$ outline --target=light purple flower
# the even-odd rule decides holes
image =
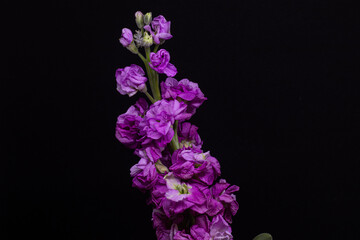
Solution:
[[[197,132],[198,127],[195,126],[188,122],[184,122],[178,125],[178,138],[180,145],[181,148],[194,148],[201,149],[202,145],[203,142],[202,142],[200,137],[198,133]]]
[[[212,216],[220,212],[224,217],[227,222],[232,223],[232,216],[234,216],[239,209],[239,205],[237,201],[236,202],[236,197],[233,193],[239,190],[239,187],[235,185],[230,186],[225,179],[220,179],[219,182],[212,186],[210,190],[212,195],[212,199],[208,200],[209,209],[206,213]]]
[[[181,100],[187,103],[188,107],[187,108],[187,113],[195,114],[197,108],[199,108],[206,99],[207,99],[202,92],[199,87],[197,83],[192,82],[187,79],[183,79],[179,81],[173,78],[167,78],[165,82],[161,82],[161,86],[162,98],[167,99],[176,99]]]
[[[186,209],[190,209],[198,213],[202,214],[206,212],[207,208],[205,204],[206,202],[206,197],[203,192],[198,189],[196,185],[192,185],[189,183],[182,182],[171,173],[168,173],[164,178],[166,182],[167,191],[166,191],[164,199],[162,201],[162,206],[166,215],[169,217],[172,217],[178,214],[183,213]]]
[[[151,23],[152,29],[151,28],[149,25],[144,26],[144,29],[149,32],[150,32],[153,37],[155,43],[158,44],[163,43],[164,41],[172,38],[172,36],[170,33],[170,28],[171,22],[166,20],[161,14],[153,19]]]
[[[123,28],[122,30],[122,34],[120,39],[119,40],[121,44],[125,47],[127,47],[132,43],[133,39],[133,35],[130,29],[126,28]]]
[[[184,112],[186,108],[186,104],[178,102],[177,100],[168,101],[163,99],[158,101],[151,105],[150,109],[147,112],[144,119],[146,121],[142,121],[140,126],[141,130],[141,134],[144,135],[142,142],[143,146],[146,146],[150,144],[154,144],[160,148],[166,146],[171,140],[173,138],[174,132],[173,128],[171,126],[174,124],[175,120],[184,120],[190,115]]]
[[[160,49],[157,53],[151,52],[150,55],[150,61],[149,66],[153,69],[159,73],[163,73],[167,75],[168,77],[172,77],[176,75],[177,74],[177,70],[175,66],[174,65],[170,63],[170,56],[169,52],[164,49]]]
[[[203,153],[198,149],[179,149],[173,153],[172,160],[173,165],[170,168],[170,169],[176,177],[186,180],[193,178],[198,179],[202,182],[210,186],[216,178],[221,175],[220,169],[220,165],[216,158],[210,156],[210,152]]]
[[[146,84],[147,78],[143,75],[145,74],[143,70],[140,66],[133,64],[123,69],[121,68],[117,69],[115,74],[117,85],[117,91],[123,95],[127,94],[131,97],[139,91],[145,92],[147,91]]]
[[[221,215],[216,215],[212,220],[211,224],[210,225],[210,233],[211,239],[216,240],[232,240],[233,238],[233,236],[231,234],[232,231],[230,226],[229,225],[224,219]]]
[[[139,125],[143,120],[142,115],[143,117],[148,108],[148,105],[145,99],[141,98],[136,102],[136,104],[132,106],[128,109],[126,113],[120,115],[117,120],[116,127],[115,135],[118,140],[126,146],[133,149],[139,147],[139,141],[137,141],[143,137],[139,133]]]
[[[177,231],[176,234],[175,234],[173,239],[176,240],[194,240],[191,235],[186,233],[185,230],[181,230],[183,231]]]

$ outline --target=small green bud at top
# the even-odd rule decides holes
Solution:
[[[152,45],[153,44],[153,40],[152,35],[151,36],[148,32],[144,32],[143,38],[142,42],[143,46],[148,47]]]
[[[149,12],[145,14],[144,17],[144,23],[145,25],[149,25],[151,23],[152,19],[152,14],[153,13]]]
[[[144,16],[142,12],[141,11],[137,11],[135,14],[135,20],[138,27],[139,28],[141,29],[144,25]]]

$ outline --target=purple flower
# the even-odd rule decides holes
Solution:
[[[132,167],[131,166],[130,173],[131,177],[133,177],[133,182],[132,186],[137,188],[141,190],[148,190],[152,188],[156,183],[158,176],[158,174],[154,163],[145,158],[141,158],[139,162]]]
[[[117,90],[123,95],[127,94],[131,97],[139,91],[145,92],[147,91],[146,84],[147,78],[143,75],[145,74],[143,70],[140,66],[133,64],[129,66],[122,69],[121,68],[117,69],[115,74],[117,85]]]
[[[132,106],[128,109],[126,113],[120,115],[117,120],[116,126],[116,130],[115,135],[118,140],[126,146],[133,149],[139,146],[138,140],[143,137],[139,134],[139,125],[143,120],[142,116],[144,115],[148,108],[148,105],[145,99],[141,98],[136,102],[136,104]]]
[[[132,43],[133,39],[133,35],[130,29],[126,28],[123,28],[122,30],[122,34],[120,39],[119,40],[121,44],[125,47],[127,47]]]
[[[147,200],[147,204],[149,205],[151,204],[153,205],[158,209],[162,207],[163,200],[165,199],[165,194],[167,190],[166,182],[164,178],[159,178],[155,185],[153,187],[150,191],[150,196]]]
[[[174,232],[176,227],[176,223],[175,225],[172,220],[171,220],[167,217],[162,209],[153,209],[152,215],[153,227],[156,231],[157,239],[160,240],[166,240],[173,239]]]
[[[137,149],[135,150],[135,154],[141,158],[144,158],[150,160],[151,162],[156,163],[161,157],[162,159],[162,152],[161,154],[162,149],[154,147],[147,147],[143,149]]]
[[[176,234],[175,234],[173,239],[176,240],[194,240],[191,235],[186,233],[185,230],[181,230],[183,231],[177,231]]]
[[[171,126],[174,124],[175,120],[183,120],[187,118],[190,114],[184,113],[186,105],[175,100],[169,101],[165,100],[161,100],[154,103],[147,112],[144,119],[145,121],[141,122],[140,129],[141,127],[141,134],[145,137],[141,140],[144,147],[150,144],[155,144],[156,146],[163,147],[169,143],[173,137],[174,131]]]
[[[183,213],[186,209],[190,209],[198,213],[202,214],[206,212],[207,208],[205,204],[206,202],[206,197],[203,192],[199,190],[197,186],[182,182],[171,173],[168,173],[164,178],[166,182],[167,189],[164,197],[162,201],[162,206],[166,215],[170,218],[178,214]]]
[[[187,79],[183,79],[178,82],[175,78],[167,78],[165,82],[161,82],[161,87],[162,97],[165,99],[177,99],[183,101],[188,104],[187,111],[189,113],[194,114],[196,111],[207,98],[204,95],[200,89],[197,83],[192,82]]]
[[[192,236],[195,240],[210,240],[210,222],[207,216],[205,215],[198,215],[195,220],[195,224],[191,226],[190,231],[190,232]]]
[[[190,179],[194,177],[207,185],[211,185],[216,178],[220,175],[220,165],[216,158],[212,157],[209,152],[203,153],[197,149],[179,149],[173,153],[172,160],[173,164],[170,169],[176,177],[186,180]]]
[[[170,63],[170,56],[169,52],[164,49],[160,49],[157,53],[151,52],[150,55],[150,64],[149,62],[150,67],[159,73],[163,73],[167,75],[168,77],[172,77],[176,75],[177,74],[177,70],[175,66],[174,65]]]
[[[224,217],[227,222],[232,223],[232,216],[234,216],[238,210],[239,209],[239,205],[237,201],[236,202],[236,197],[233,193],[239,190],[239,187],[235,185],[229,186],[231,185],[225,181],[227,180],[223,179],[220,179],[219,182],[212,186],[211,190],[210,190],[213,197],[208,203],[209,209],[207,213],[211,216],[212,216],[220,212]]]
[[[149,25],[144,26],[144,29],[149,32],[150,32],[153,37],[155,43],[158,44],[162,43],[165,40],[171,39],[172,37],[172,35],[170,33],[170,28],[171,22],[166,20],[161,14],[153,19],[151,23],[152,29],[151,28]],[[153,29],[154,31],[151,30]]]
[[[203,142],[202,142],[200,137],[198,133],[197,132],[198,127],[195,126],[188,122],[184,122],[178,125],[178,138],[180,143],[180,147],[183,148],[183,147],[188,148],[194,148],[201,149],[202,145]]]
[[[233,239],[233,236],[231,234],[232,231],[230,226],[229,225],[224,219],[221,215],[218,215],[213,218],[211,223],[210,226],[210,233],[211,239],[218,240],[229,240]]]

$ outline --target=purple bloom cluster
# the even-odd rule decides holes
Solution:
[[[170,63],[170,54],[164,48],[147,55],[149,61],[144,61],[148,74],[147,79],[142,68],[134,64],[116,71],[117,90],[122,94],[132,96],[139,91],[144,92],[152,103],[149,105],[145,99],[141,98],[117,119],[115,135],[120,142],[131,149],[135,149],[134,153],[140,158],[138,163],[131,167],[130,172],[133,187],[148,193],[147,203],[153,207],[152,221],[158,239],[169,240],[200,240],[233,239],[230,224],[239,207],[234,192],[240,190],[238,186],[229,184],[223,179],[218,180],[221,174],[219,161],[208,152],[202,150],[202,141],[197,131],[198,127],[188,122],[206,99],[198,84],[185,79],[178,81],[172,77],[176,75],[177,71],[176,67]],[[143,15],[140,11],[135,14],[137,25],[150,33],[155,43],[159,44],[173,37],[170,33],[170,23],[162,16],[158,16],[149,23],[151,14]],[[120,42],[126,47],[132,44],[133,38],[130,30],[124,29]],[[147,91],[146,83],[149,83],[153,93],[159,91],[158,98],[152,97]],[[158,85],[156,74],[165,74],[167,78]],[[140,34],[136,40],[141,41]]]

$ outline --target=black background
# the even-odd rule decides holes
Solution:
[[[5,2],[2,32],[5,66],[1,79],[2,101],[1,122],[3,143],[1,149],[2,174],[1,215],[5,220],[1,227],[0,239],[18,239],[32,236],[41,239],[156,239],[151,224],[151,208],[145,205],[145,196],[132,187],[128,169],[139,159],[113,137],[116,117],[134,103],[140,94],[132,98],[120,95],[116,90],[114,74],[116,69],[133,63],[141,65],[140,59],[123,48],[118,42],[123,26],[135,30],[134,14],[137,10],[152,11],[154,16],[162,14],[171,22],[171,31],[174,37],[163,45],[171,54],[171,61],[178,69],[177,79],[187,78],[198,83],[208,99],[190,121],[199,127],[199,133],[204,142],[203,150],[208,151],[221,162],[223,178],[241,187],[237,197],[240,207],[232,225],[234,239],[251,239],[260,232],[270,232],[275,239],[360,239],[359,224],[359,172],[357,166],[359,158],[359,103],[355,100],[359,93],[354,69],[359,67],[358,56],[359,11],[347,2],[317,1],[195,1],[191,2],[155,1],[89,1]]]

